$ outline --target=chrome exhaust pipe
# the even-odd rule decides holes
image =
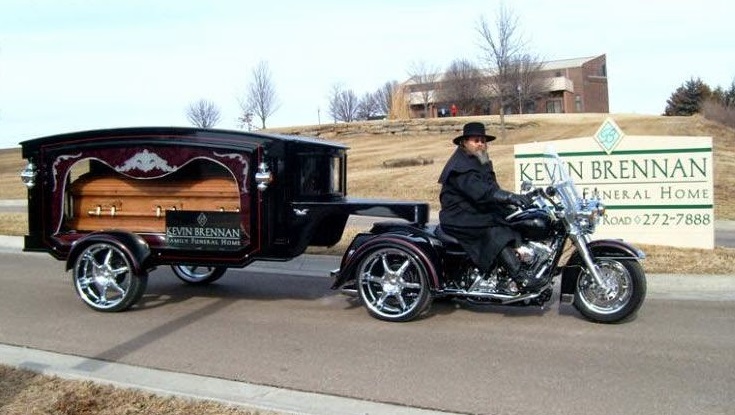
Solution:
[[[345,287],[340,290],[341,294],[351,297],[358,297],[358,292],[356,288],[349,287]]]

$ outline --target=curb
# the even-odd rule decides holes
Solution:
[[[17,236],[12,236],[0,235],[0,251],[22,251],[24,244],[24,238]]]
[[[26,207],[27,205],[27,200],[25,199],[3,199],[1,200],[0,201],[0,207]]]
[[[207,400],[237,406],[281,413],[307,415],[362,415],[366,414],[385,415],[447,415],[451,413],[388,404],[307,392],[303,392],[197,375],[141,367],[69,355],[15,346],[0,344],[0,363],[46,375],[58,376],[65,379],[91,381],[131,389],[141,390],[165,396],[175,396],[200,400]]]

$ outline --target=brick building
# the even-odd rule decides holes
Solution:
[[[504,114],[534,113],[609,113],[609,105],[606,54],[596,56],[543,62],[539,74],[542,81],[536,98],[519,105],[519,100],[505,106]],[[453,103],[440,98],[443,94],[436,93],[438,89],[442,88],[443,76],[439,75],[436,82],[432,85],[416,83],[412,78],[400,85],[407,99],[411,119],[424,117],[425,99],[429,104],[429,117],[447,116]],[[500,108],[499,101],[492,93],[487,92],[485,101],[481,107],[459,109],[459,115],[480,115],[499,114]],[[483,83],[487,85],[493,80],[489,78]],[[492,88],[484,87],[489,91]]]

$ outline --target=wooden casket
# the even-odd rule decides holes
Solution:
[[[87,174],[72,182],[69,194],[70,198],[66,222],[68,228],[80,231],[93,231],[107,229],[120,229],[136,232],[165,232],[165,218],[167,210],[240,212],[240,197],[237,184],[231,177],[204,177],[193,179],[134,179],[121,176],[96,176]]]

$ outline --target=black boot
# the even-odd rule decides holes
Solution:
[[[531,271],[523,268],[521,263],[515,252],[515,250],[509,246],[505,246],[500,252],[499,257],[510,276],[516,283],[519,288],[524,291],[530,291],[540,287],[544,281],[535,278]]]

